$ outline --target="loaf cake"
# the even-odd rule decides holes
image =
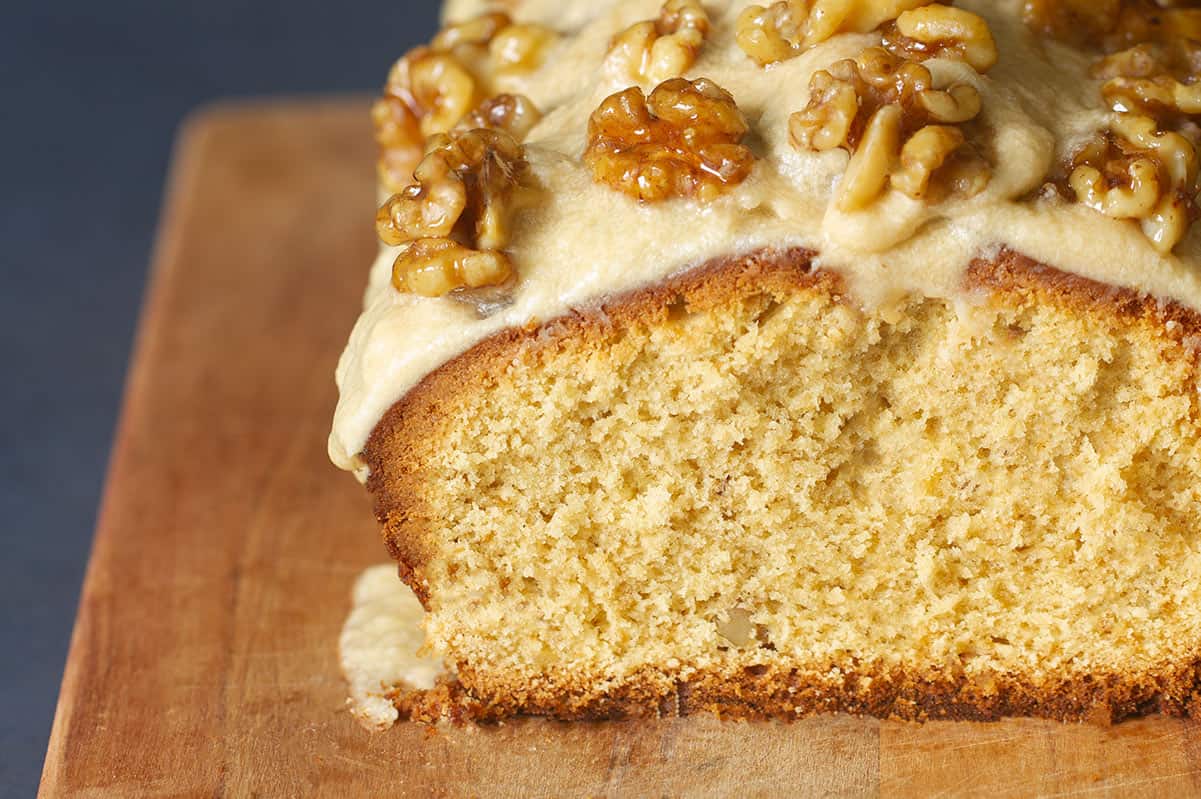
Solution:
[[[762,5],[714,0],[451,0],[441,33],[397,62],[373,111],[380,152],[380,256],[336,377],[341,394],[329,446],[333,462],[364,480],[397,570],[424,608],[424,654],[446,664],[436,683],[379,685],[397,715],[490,719],[528,713],[571,719],[708,712],[786,718],[834,711],[911,719],[1028,716],[1109,721],[1140,713],[1197,713],[1201,654],[1201,246],[1196,232],[1201,53],[1201,3],[1160,0],[760,0]]]

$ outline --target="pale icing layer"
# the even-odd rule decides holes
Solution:
[[[370,567],[357,579],[353,591],[353,605],[338,641],[341,667],[350,689],[349,703],[353,716],[370,729],[386,729],[397,721],[398,712],[388,694],[395,690],[427,690],[434,687],[436,679],[444,670],[441,660],[418,654],[424,642],[422,623],[424,610],[412,592],[398,577],[395,563]]]
[[[819,253],[818,266],[841,272],[857,301],[869,306],[911,294],[942,298],[958,297],[966,265],[1004,245],[1069,272],[1201,308],[1200,241],[1195,229],[1168,257],[1156,252],[1133,221],[1116,221],[1086,208],[1056,200],[1024,200],[1043,183],[1054,164],[1105,123],[1097,82],[1087,77],[1088,56],[1031,36],[1020,19],[1020,0],[965,0],[957,4],[987,18],[998,42],[1000,62],[983,78],[955,60],[928,61],[936,79],[970,81],[980,90],[994,169],[988,188],[976,197],[929,206],[893,191],[865,211],[848,214],[832,210],[831,198],[849,159],[845,151],[799,152],[788,141],[788,115],[806,106],[811,73],[879,41],[878,34],[837,36],[795,58],[763,69],[747,58],[734,41],[735,18],[747,2],[705,2],[715,27],[687,77],[709,76],[733,95],[752,128],[747,142],[759,158],[749,179],[707,205],[684,199],[645,205],[595,182],[581,159],[589,116],[605,97],[635,82],[602,64],[610,37],[630,24],[657,16],[662,0],[583,4],[529,0],[507,3],[517,20],[545,23],[566,33],[532,75],[502,78],[502,90],[527,94],[546,115],[527,139],[527,155],[536,185],[535,200],[518,213],[509,250],[520,277],[512,303],[485,319],[459,300],[399,294],[388,282],[396,248],[384,247],[372,270],[365,306],[336,371],[340,397],[328,449],[335,464],[366,477],[359,454],[384,412],[430,372],[499,330],[547,320],[659,281],[713,258],[771,246],[805,246]],[[449,16],[459,18],[478,12],[481,2],[451,2]]]

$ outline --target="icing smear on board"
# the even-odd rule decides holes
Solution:
[[[351,690],[348,702],[352,715],[368,729],[385,731],[397,721],[399,714],[390,696],[398,690],[430,690],[445,669],[440,660],[420,653],[425,638],[421,623],[425,612],[414,594],[398,577],[395,563],[389,563],[368,568],[357,578],[353,590],[353,605],[339,638],[340,665]]]

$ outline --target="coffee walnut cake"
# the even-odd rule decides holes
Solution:
[[[443,31],[396,63],[373,113],[381,155],[380,257],[336,378],[341,392],[329,448],[334,461],[364,480],[400,575],[424,608],[424,656],[447,665],[442,677],[406,678],[401,623],[370,616],[397,580],[375,572],[342,650],[362,717],[380,726],[398,715],[428,720],[542,714],[566,719],[711,712],[789,718],[830,711],[910,718],[990,719],[1014,715],[1106,721],[1148,712],[1201,712],[1201,242],[1196,231],[1201,101],[1201,3],[1163,0],[784,0],[763,5],[713,0],[461,0],[448,3]]]

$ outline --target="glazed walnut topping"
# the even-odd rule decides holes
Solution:
[[[611,43],[605,63],[628,80],[656,83],[681,75],[691,67],[709,32],[710,26],[709,17],[698,0],[667,0],[662,7],[658,18],[637,23],[617,34]]]
[[[382,241],[391,246],[405,245],[394,263],[392,283],[398,290],[428,296],[441,296],[453,290],[501,284],[510,278],[513,272],[510,261],[502,251],[509,241],[508,211],[512,194],[519,184],[526,165],[522,147],[510,134],[499,130],[478,129],[437,135],[431,139],[429,151],[412,173],[416,182],[393,196],[379,210],[376,227]]]
[[[866,49],[856,60],[846,59],[812,75],[809,105],[790,117],[790,139],[796,148],[820,151],[843,148],[852,154],[841,185],[838,207],[847,212],[870,206],[889,186],[913,198],[938,201],[951,192],[965,197],[982,191],[991,174],[988,165],[967,142],[959,124],[975,119],[981,108],[980,96],[974,86],[962,83],[936,89],[931,73],[924,65],[875,47]]]
[[[782,0],[769,6],[751,5],[744,9],[737,20],[736,40],[743,52],[761,66],[789,59],[801,52],[805,36],[804,24],[808,18],[808,3],[803,0]]]
[[[1143,113],[1174,126],[1186,121],[1192,115],[1201,114],[1201,61],[1201,43],[1190,40],[1179,40],[1169,43],[1143,43],[1107,56],[1095,65],[1092,72],[1094,77],[1105,79],[1102,89],[1103,98],[1114,111]]]
[[[780,0],[768,6],[750,5],[738,17],[736,29],[736,39],[741,49],[761,66],[788,59],[838,33],[871,31],[902,13],[928,4],[932,0]]]
[[[555,33],[539,26],[516,24],[504,13],[494,12],[445,28],[426,46],[415,49],[399,60],[391,70],[384,94],[374,106],[372,114],[381,151],[380,173],[384,186],[396,190],[408,183],[409,171],[422,154],[425,137],[451,130],[471,112],[495,94],[496,82],[511,74],[530,70],[537,66],[548,44],[553,41]]]
[[[935,4],[905,12],[884,29],[883,42],[886,50],[918,61],[938,57],[963,60],[980,73],[988,71],[997,61],[998,53],[994,38],[985,20],[974,13],[940,4]]]
[[[524,140],[530,131],[541,119],[541,111],[524,95],[500,94],[487,99],[458,123],[457,128],[470,130],[480,128],[504,131],[520,142]]]
[[[1136,114],[1118,114],[1109,129],[1080,150],[1072,160],[1068,184],[1078,201],[1111,217],[1137,220],[1148,239],[1162,252],[1168,252],[1182,239],[1198,214],[1195,198],[1198,192],[1197,154],[1194,145],[1179,133],[1160,130],[1154,119]]]
[[[1057,183],[1065,195],[1113,218],[1135,220],[1159,252],[1171,252],[1198,216],[1197,142],[1201,133],[1201,11],[1194,3],[1142,0],[1106,0],[1097,3],[1080,0],[1030,0],[1026,5],[1027,21],[1046,34],[1100,50],[1091,76],[1103,80],[1101,99],[1115,113],[1107,128],[1073,155]]]
[[[1161,42],[1183,38],[1201,40],[1201,11],[1194,0],[1025,0],[1024,15],[1028,24],[1037,31],[1054,38],[1085,46],[1100,46],[1105,52],[1113,52],[1143,42]]]
[[[693,197],[707,202],[745,179],[754,163],[751,151],[740,143],[749,129],[732,96],[711,80],[674,78],[659,84],[648,97],[636,86],[607,97],[590,117],[588,145],[583,156],[597,181],[645,202],[655,202],[675,197]]]

